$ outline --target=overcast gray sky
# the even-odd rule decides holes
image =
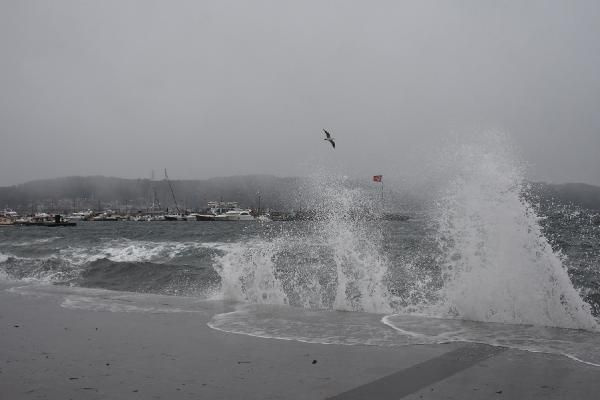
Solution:
[[[198,1],[61,0],[47,1],[1,0],[0,9],[0,185],[10,185],[37,178],[96,174],[127,177],[149,177],[152,169],[167,167],[172,178],[201,178],[239,174],[268,173],[282,176],[306,174],[308,165],[328,157],[354,175],[418,173],[420,160],[454,132],[496,130],[510,133],[530,167],[530,178],[556,182],[575,181],[600,184],[600,1]],[[321,128],[328,128],[338,140],[335,152],[323,142]]]

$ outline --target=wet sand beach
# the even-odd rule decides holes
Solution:
[[[65,297],[73,289],[56,287],[51,290],[14,290],[15,285],[3,284],[0,291],[0,394],[3,399],[266,399],[357,399],[361,398],[388,399],[436,399],[525,398],[556,399],[563,398],[594,399],[600,390],[600,368],[583,364],[561,356],[526,352],[470,343],[389,347],[309,344],[295,341],[266,339],[217,331],[208,327],[207,323],[214,314],[228,311],[231,305],[221,302],[203,302],[201,307],[186,303],[186,298],[151,295],[145,300],[146,309],[129,304],[135,300],[123,298],[123,307],[109,311],[106,307],[93,310],[64,307]]]

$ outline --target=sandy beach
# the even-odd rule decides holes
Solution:
[[[600,369],[556,355],[530,353],[469,343],[391,347],[322,345],[225,333],[208,328],[207,323],[215,313],[227,312],[230,306],[222,302],[203,302],[201,307],[188,298],[136,295],[132,299],[122,297],[123,307],[98,306],[95,310],[64,306],[67,298],[74,299],[79,292],[69,288],[49,287],[47,289],[21,288],[5,283],[0,290],[0,396],[3,399],[422,399],[539,398],[539,399],[577,398],[577,399],[595,398],[600,390]],[[142,304],[136,304],[136,296],[144,299]],[[96,291],[99,299],[106,291]]]

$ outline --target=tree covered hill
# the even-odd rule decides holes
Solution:
[[[149,209],[154,204],[163,208],[175,209],[175,204],[168,180],[130,179],[99,176],[69,177],[33,181],[14,186],[0,187],[0,209],[11,208],[20,211],[36,211],[98,209],[112,208],[121,209]],[[182,209],[198,210],[205,208],[209,201],[222,200],[239,202],[240,206],[254,208],[258,206],[259,192],[261,200],[261,208],[269,208],[277,210],[288,210],[302,207],[300,199],[303,189],[310,185],[309,178],[289,177],[279,177],[267,175],[249,175],[213,178],[202,180],[172,180],[171,183],[177,204]],[[600,210],[600,187],[581,183],[551,184],[538,182],[531,184],[532,192],[545,199],[596,210]],[[386,185],[386,208],[406,211],[423,205],[425,198],[432,192],[407,185]],[[371,181],[351,181],[352,185],[363,186],[377,198],[379,187]]]

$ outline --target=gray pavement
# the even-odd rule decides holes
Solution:
[[[65,298],[59,294],[23,295],[0,289],[0,399],[326,399],[501,399],[597,399],[600,392],[600,368],[580,363],[561,356],[526,352],[484,345],[464,343],[391,347],[327,345],[268,339],[226,333],[210,329],[206,324],[214,314],[228,311],[228,305],[216,302],[196,312],[114,312],[67,309],[60,306]],[[159,298],[156,304],[167,304],[184,300],[173,298]]]

